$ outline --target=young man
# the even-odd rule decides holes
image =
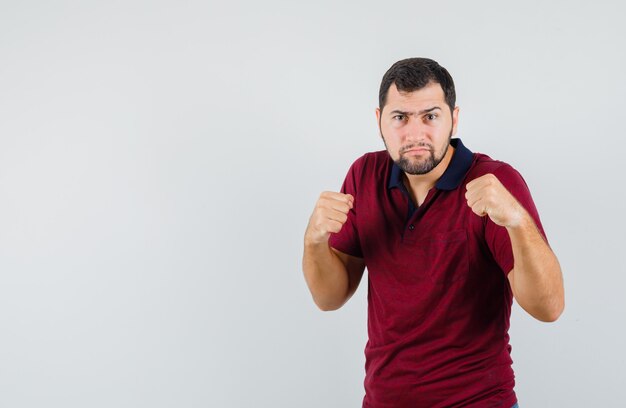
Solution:
[[[321,310],[337,310],[354,294],[367,265],[368,273],[368,330],[364,407],[372,408],[465,407],[511,407],[517,405],[508,334],[512,297],[532,316],[541,321],[554,322],[564,309],[564,290],[559,263],[548,244],[528,188],[519,173],[507,164],[467,149],[459,139],[451,139],[456,134],[459,108],[455,106],[454,82],[446,69],[431,59],[413,58],[396,62],[382,78],[376,115],[386,150],[365,154],[351,166],[340,193],[324,191],[319,198],[306,230],[303,261],[304,276],[315,302]]]

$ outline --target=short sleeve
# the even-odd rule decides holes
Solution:
[[[547,242],[546,236],[541,223],[539,215],[527,185],[522,176],[514,168],[507,164],[498,167],[493,173],[505,187],[518,201],[523,206],[533,219],[539,231]],[[507,229],[496,224],[487,217],[485,217],[485,235],[486,243],[490,250],[495,260],[506,275],[514,268],[514,262],[512,248],[510,238]]]
[[[357,224],[357,215],[359,203],[358,189],[357,186],[358,175],[362,172],[362,168],[364,157],[361,157],[351,166],[346,176],[340,191],[345,194],[351,194],[354,198],[353,208],[349,211],[347,221],[342,227],[339,233],[331,234],[329,241],[330,246],[342,252],[356,257],[363,258],[362,250],[359,239]]]

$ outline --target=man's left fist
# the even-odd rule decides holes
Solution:
[[[465,195],[468,205],[474,213],[482,217],[486,215],[496,224],[505,227],[515,227],[520,225],[526,211],[506,188],[502,184],[494,174],[486,174],[473,180],[466,185],[467,190]]]

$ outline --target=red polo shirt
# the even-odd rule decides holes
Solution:
[[[509,165],[482,154],[470,152],[458,138],[451,142],[456,149],[449,166],[419,208],[415,208],[402,182],[402,171],[395,165],[386,151],[365,154],[352,165],[341,190],[355,197],[354,205],[341,231],[331,236],[330,245],[340,251],[364,259],[368,273],[368,341],[365,349],[366,365],[364,408],[509,407],[516,403],[508,330],[513,295],[506,275],[513,267],[512,247],[506,229],[495,224],[487,217],[479,217],[472,212],[465,199],[466,185],[470,180],[492,172],[529,212],[543,233],[537,212],[526,184],[520,174]]]

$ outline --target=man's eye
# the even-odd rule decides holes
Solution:
[[[437,115],[435,114],[429,114],[425,116],[426,119],[430,121],[436,119],[437,117]]]
[[[392,119],[399,121],[404,121],[405,119],[405,115],[396,115],[392,117],[394,118]]]

